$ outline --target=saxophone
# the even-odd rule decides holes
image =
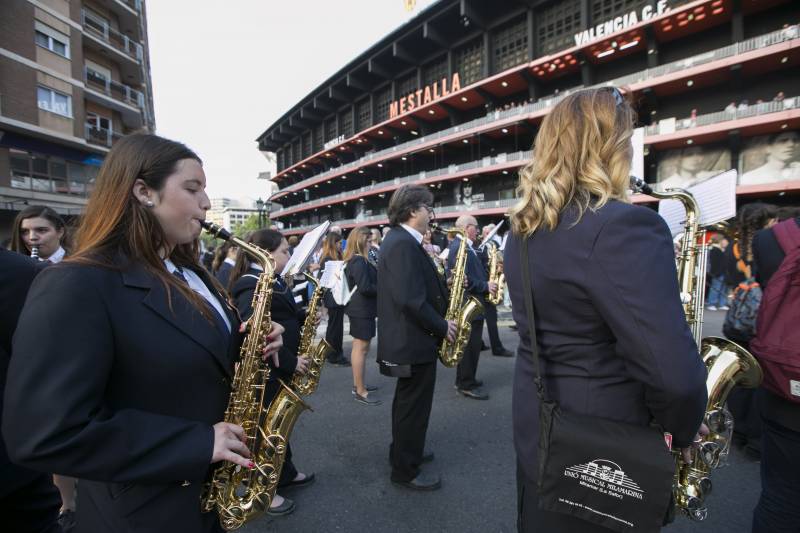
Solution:
[[[466,276],[466,270],[468,247],[466,232],[460,228],[453,228],[446,231],[460,235],[461,241],[458,249],[452,277],[452,284],[445,319],[455,321],[457,325],[455,342],[450,342],[446,338],[442,340],[438,354],[440,361],[447,367],[454,367],[459,363],[463,356],[471,334],[473,318],[483,312],[483,304],[473,296],[468,296],[465,303],[465,292],[464,283]],[[432,230],[443,231],[436,225],[431,225]]]
[[[714,337],[702,338],[702,328],[706,266],[705,230],[699,226],[699,207],[691,192],[679,189],[671,189],[665,192],[654,191],[640,179],[632,178],[633,190],[661,199],[678,200],[683,204],[686,214],[680,252],[676,260],[682,302],[689,326],[700,349],[700,354],[707,371],[706,383],[708,398],[704,420],[710,433],[700,439],[697,450],[693,450],[691,462],[685,462],[679,452],[673,452],[676,463],[676,470],[673,481],[673,494],[677,510],[693,520],[703,521],[709,512],[703,502],[712,489],[710,471],[719,466],[728,453],[733,429],[733,417],[724,405],[730,392],[736,385],[747,389],[757,387],[762,379],[762,370],[753,356],[741,346],[724,338]]]
[[[486,297],[487,302],[496,306],[502,303],[504,298],[504,291],[505,277],[501,267],[502,260],[498,245],[494,242],[489,241],[486,245],[488,249],[489,265],[488,281],[496,283],[498,287],[496,293],[489,293]]]
[[[42,260],[39,255],[39,245],[31,245],[30,253],[30,257],[35,260],[38,261],[42,261]]]
[[[307,273],[303,273],[307,280],[315,289],[309,302],[306,319],[302,327],[298,354],[309,359],[308,371],[304,375],[294,374],[291,385],[293,389],[304,396],[312,394],[318,387],[322,367],[329,353],[333,351],[332,346],[323,338],[315,347],[313,343],[316,333],[316,315],[321,300],[324,293],[324,289],[317,279]]]
[[[268,252],[233,236],[226,230],[215,224],[203,221],[201,226],[214,236],[235,243],[264,269],[259,277],[252,302],[253,314],[249,322],[249,330],[242,344],[239,363],[236,368],[224,421],[241,426],[244,430],[247,443],[255,469],[248,470],[229,462],[223,462],[214,471],[211,481],[206,485],[201,504],[203,512],[217,511],[222,527],[227,530],[236,529],[268,510],[276,490],[286,451],[286,442],[296,419],[287,413],[297,409],[295,405],[306,407],[297,395],[281,382],[282,390],[269,406],[264,406],[266,386],[271,371],[262,359],[265,335],[272,329],[270,312],[275,274],[275,261]]]

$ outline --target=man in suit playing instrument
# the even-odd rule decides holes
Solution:
[[[486,400],[490,397],[481,390],[482,381],[476,380],[476,372],[481,349],[484,316],[482,314],[472,322],[471,334],[462,359],[457,368],[456,391],[468,398],[482,400]],[[456,227],[465,230],[467,239],[467,259],[466,266],[467,292],[478,299],[486,307],[486,294],[497,290],[497,283],[489,282],[486,269],[473,247],[477,234],[477,220],[471,215],[462,215],[456,221]],[[455,264],[461,239],[459,234],[450,244],[447,263],[448,273],[452,270]]]
[[[432,454],[424,454],[425,439],[433,397],[438,346],[443,338],[454,339],[456,328],[455,322],[444,320],[448,299],[447,287],[421,243],[433,214],[433,197],[426,187],[406,185],[395,191],[389,202],[388,214],[393,230],[388,233],[381,246],[378,267],[378,359],[382,373],[398,378],[392,408],[392,443],[390,447],[391,479],[395,484],[415,490],[436,490],[442,485],[439,476],[421,468],[422,463],[432,460]]]

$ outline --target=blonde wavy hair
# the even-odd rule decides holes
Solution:
[[[618,89],[611,87],[579,91],[566,97],[544,118],[534,143],[532,160],[520,172],[519,184],[516,190],[519,201],[510,210],[511,227],[517,235],[528,236],[542,227],[552,230],[557,226],[560,215],[568,205],[573,204],[579,209],[578,221],[586,209],[598,209],[613,199],[627,202],[632,154],[631,139],[636,116],[632,106]]]

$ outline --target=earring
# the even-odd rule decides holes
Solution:
[[[153,201],[151,200],[147,200],[145,203],[146,206],[149,207],[153,207],[154,205]]]

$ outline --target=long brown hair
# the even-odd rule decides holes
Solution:
[[[121,255],[130,262],[137,261],[164,285],[169,299],[170,290],[176,290],[211,320],[210,310],[204,299],[167,271],[160,253],[167,243],[163,229],[155,216],[133,196],[133,185],[139,178],[153,190],[161,190],[169,176],[174,173],[180,160],[191,159],[203,163],[194,152],[181,143],[150,134],[131,134],[117,141],[106,157],[96,179],[96,183],[76,234],[76,251],[67,261],[117,269],[127,266],[118,262]],[[176,266],[199,270],[199,240],[191,243],[176,245],[168,257]],[[218,290],[223,288],[215,283]]]
[[[274,252],[281,244],[284,238],[282,234],[278,231],[273,229],[262,229],[251,232],[245,239],[247,243],[255,244],[257,246],[270,252]],[[237,260],[231,270],[227,289],[230,292],[238,279],[242,277],[248,271],[251,260],[247,253],[241,252],[237,255]]]
[[[52,224],[56,231],[62,230],[64,231],[59,244],[68,251],[67,242],[67,235],[66,224],[60,215],[54,209],[41,205],[31,205],[19,212],[15,219],[13,224],[10,250],[27,255],[30,251],[22,238],[21,229],[22,221],[31,218],[43,218]]]
[[[371,235],[370,227],[362,226],[352,230],[348,237],[345,252],[344,250],[343,261],[349,261],[354,255],[359,255],[367,259],[369,248],[367,244],[367,240]]]
[[[326,236],[323,242],[322,250],[320,256],[322,264],[326,260],[342,260],[342,255],[340,243],[342,239],[341,234],[334,232],[329,232]]]

